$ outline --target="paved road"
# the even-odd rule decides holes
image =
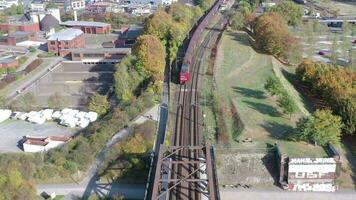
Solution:
[[[220,188],[220,196],[222,200],[234,200],[238,199],[245,200],[262,200],[266,199],[279,200],[333,200],[331,199],[340,200],[356,200],[356,192],[351,190],[345,191],[339,191],[334,193],[322,192],[291,192],[278,189],[263,190],[253,189],[232,189]]]
[[[8,92],[7,91],[6,97],[10,100],[14,99],[17,95],[16,91],[20,90],[22,91],[26,88],[30,87],[36,80],[48,73],[48,69],[49,69],[55,66],[61,61],[64,59],[59,57],[55,57],[53,58],[48,58],[44,59],[43,63],[39,66],[37,71],[34,71],[29,74],[22,80],[18,82],[14,82],[14,83],[7,86],[10,88],[5,88]]]
[[[102,183],[98,182],[99,178],[98,173],[99,169],[103,166],[104,161],[111,147],[120,140],[124,138],[130,134],[130,129],[133,124],[140,124],[144,122],[149,119],[157,120],[159,115],[158,108],[160,106],[156,105],[144,114],[139,116],[133,121],[129,127],[122,130],[113,136],[113,137],[106,145],[97,157],[95,163],[89,170],[87,175],[85,179],[78,183],[58,184],[40,184],[36,185],[38,194],[44,193],[50,194],[54,192],[58,195],[69,195],[68,199],[72,198],[69,196],[79,196],[88,197],[90,194],[95,193],[102,196],[106,195],[110,196],[118,194],[123,194],[126,198],[139,199],[143,199],[146,185],[144,184],[133,184],[111,183]]]

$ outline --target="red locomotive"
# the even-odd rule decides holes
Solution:
[[[181,68],[179,76],[179,80],[180,84],[184,84],[189,81],[190,77],[190,70],[192,62],[192,57],[194,52],[194,48],[196,47],[198,42],[201,37],[201,35],[206,27],[208,23],[212,18],[219,10],[219,8],[224,2],[224,0],[217,0],[214,5],[204,17],[196,28],[189,42],[184,58]]]

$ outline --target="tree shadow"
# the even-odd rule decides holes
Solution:
[[[266,168],[268,172],[273,179],[274,183],[273,184],[277,186],[279,185],[278,178],[279,178],[278,165],[277,163],[278,161],[275,154],[277,154],[276,153],[274,148],[270,148],[264,157],[261,159],[263,164]]]
[[[285,78],[291,83],[293,84],[293,85],[300,95],[301,98],[304,105],[306,105],[305,107],[311,114],[314,110],[314,107],[312,103],[307,98],[296,86],[298,83],[296,75],[291,73],[284,69],[282,69],[282,73]]]
[[[258,99],[264,99],[267,97],[264,94],[264,92],[259,90],[255,90],[247,88],[240,87],[236,86],[232,87],[232,89],[236,92],[241,94],[247,97],[250,97]]]
[[[348,136],[344,136],[343,140],[345,144],[346,148],[346,158],[350,164],[351,172],[351,177],[354,184],[354,189],[356,189],[356,136],[354,135],[346,135]]]
[[[265,123],[261,125],[271,136],[277,139],[290,140],[293,134],[294,128],[291,126],[286,124],[282,124],[275,122],[265,122]]]
[[[277,109],[272,106],[266,104],[260,103],[249,101],[242,101],[247,104],[248,104],[249,107],[263,114],[268,115],[272,117],[279,117],[281,116],[281,112],[280,114]]]
[[[244,46],[250,47],[251,45],[247,35],[245,32],[228,32],[228,35],[233,37],[235,41],[236,41],[240,44]]]

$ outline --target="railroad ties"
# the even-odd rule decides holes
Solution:
[[[184,199],[199,199],[214,200],[219,199],[217,183],[214,179],[215,175],[214,170],[213,147],[209,146],[174,146],[168,147],[164,145],[161,145],[157,165],[159,167],[156,171],[154,184],[152,194],[152,200]]]

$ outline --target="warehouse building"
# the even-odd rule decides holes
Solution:
[[[60,56],[64,57],[70,55],[71,53],[70,49],[80,48],[84,48],[85,44],[83,31],[76,29],[68,28],[70,29],[65,29],[59,32],[52,35],[48,38],[48,44],[47,42],[48,47],[48,51]]]
[[[68,28],[75,28],[80,30],[87,34],[106,34],[111,32],[111,25],[106,23],[100,22],[79,21],[67,21],[60,24]]]

